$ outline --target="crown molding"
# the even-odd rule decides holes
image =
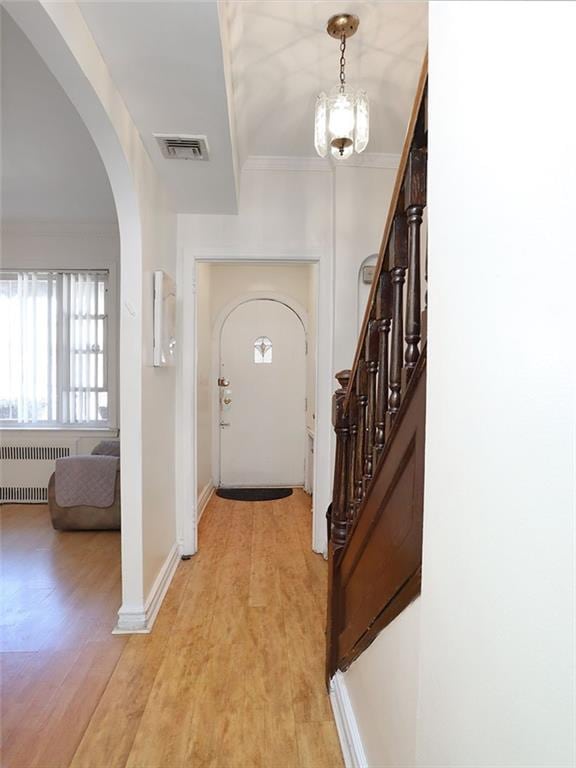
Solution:
[[[118,228],[115,220],[80,219],[69,220],[53,219],[29,219],[3,218],[1,224],[2,236],[52,237],[57,238],[89,237],[118,238]]]
[[[399,168],[400,158],[400,154],[384,153],[364,153],[360,154],[353,154],[351,157],[337,165],[338,168],[355,167],[383,169],[396,170]]]
[[[324,159],[319,157],[259,156],[249,156],[243,165],[243,170],[250,171],[276,171],[319,172],[332,172],[336,169],[353,167],[358,168],[368,168],[398,170],[401,155],[388,153],[363,153],[359,155],[355,154],[346,160],[339,163],[328,158]]]
[[[198,261],[225,262],[243,261],[256,263],[263,262],[319,262],[323,257],[321,250],[314,250],[270,248],[262,249],[258,247],[249,248],[231,246],[211,247],[195,246],[185,248],[184,256]]]

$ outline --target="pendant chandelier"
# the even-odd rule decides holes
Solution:
[[[317,97],[315,112],[315,148],[320,157],[326,157],[329,151],[335,159],[345,159],[351,156],[353,152],[360,153],[366,148],[369,138],[369,102],[365,91],[351,89],[346,83],[345,64],[346,40],[358,30],[359,18],[351,14],[339,14],[330,18],[327,25],[327,33],[332,37],[340,40],[340,82],[327,94],[323,92]]]

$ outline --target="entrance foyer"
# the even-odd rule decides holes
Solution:
[[[324,681],[324,627],[327,566],[321,557],[310,552],[310,501],[304,492],[298,489],[291,497],[277,501],[256,503],[234,502],[212,497],[200,524],[200,549],[198,555],[179,566],[151,635],[131,636],[72,762],[73,768],[178,768],[189,766],[220,768],[340,768],[343,763]]]

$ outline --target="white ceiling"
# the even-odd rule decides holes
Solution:
[[[328,0],[223,0],[220,21],[218,3],[214,0],[91,2],[80,0],[81,10],[156,166],[168,187],[178,212],[234,213],[237,206],[233,147],[237,147],[240,168],[248,156],[313,157],[312,124],[316,93],[337,83],[339,44],[325,33],[326,20],[332,13],[351,10],[360,16],[360,30],[349,42],[347,57],[349,82],[366,88],[371,100],[371,140],[367,152],[398,153],[401,147],[427,39],[427,4],[423,2],[336,2]],[[164,160],[153,138],[153,133],[207,134],[212,157],[208,163]]]
[[[229,33],[235,111],[241,161],[250,155],[313,156],[313,114],[316,94],[337,84],[339,69],[339,42],[329,37],[325,31],[327,19],[333,14],[345,11],[356,13],[360,19],[359,31],[346,43],[347,79],[349,84],[366,90],[370,99],[371,113],[371,137],[367,151],[373,153],[400,153],[427,41],[427,2],[358,2],[261,0],[238,2],[232,0],[226,4]]]
[[[5,11],[1,10],[1,103],[2,213],[3,223],[18,226],[24,224],[55,221],[65,224],[84,224],[92,230],[115,227],[116,214],[108,177],[92,139],[75,109],[30,43]]]
[[[80,2],[81,10],[105,61],[159,173],[165,181],[175,207],[179,212],[213,213],[231,213],[236,211],[236,197],[223,58],[217,3],[213,2]],[[210,151],[210,162],[164,160],[154,137],[155,133],[207,134]]]
[[[338,82],[338,43],[324,32],[330,14],[349,9],[360,16],[359,32],[348,41],[347,62],[348,82],[366,89],[371,101],[371,136],[368,153],[396,153],[400,151],[427,39],[427,4],[423,2],[349,2],[345,5],[329,0],[210,0],[80,2],[81,10],[160,176],[164,179],[177,212],[234,213],[237,209],[237,176],[234,159],[237,146],[240,167],[249,156],[314,157],[312,126],[315,96]],[[112,198],[102,163],[77,113],[35,52],[6,13],[2,14],[2,137],[4,214],[8,216],[114,218]],[[164,160],[152,134],[156,133],[207,134],[210,150],[209,163]]]

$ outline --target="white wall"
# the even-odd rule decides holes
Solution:
[[[76,3],[46,3],[35,0],[27,3],[11,2],[4,5],[44,59],[83,119],[100,153],[110,179],[118,217],[121,247],[121,383],[122,573],[123,603],[120,610],[119,627],[125,629],[146,629],[150,618],[148,613],[154,585],[170,555],[176,553],[175,481],[175,369],[152,369],[152,271],[159,267],[176,276],[176,217],[170,210],[166,193],[143,146],[141,138],[124,104]]]
[[[181,242],[187,253],[198,258],[234,259],[239,257],[254,259],[275,260],[319,258],[331,252],[332,225],[331,174],[323,171],[245,170],[241,174],[239,209],[238,215],[179,215]]]
[[[210,310],[212,327],[222,310],[231,302],[244,295],[259,292],[279,293],[294,300],[309,313],[309,295],[310,265],[300,263],[228,264],[212,263],[210,267],[211,277],[211,295]]]
[[[73,269],[100,268],[118,269],[120,261],[120,245],[118,233],[108,226],[107,231],[95,232],[74,229],[70,226],[53,226],[48,223],[43,223],[39,226],[29,227],[34,231],[27,231],[3,228],[1,236],[2,247],[1,262],[2,268],[36,269],[51,268],[69,268]]]
[[[397,169],[397,162],[393,160],[384,168],[365,168],[343,165],[338,167],[335,176],[335,212],[334,225],[335,291],[334,368],[335,372],[352,366],[358,338],[358,275],[361,264],[369,256],[379,251]]]
[[[176,367],[153,368],[153,271],[161,268],[175,279],[177,272],[176,256],[177,252],[176,216],[170,211],[164,188],[160,185],[147,154],[144,183],[146,208],[143,207],[143,260],[142,332],[143,358],[141,371],[142,383],[141,422],[142,426],[142,501],[144,602],[152,595],[154,583],[171,552],[177,546],[175,469],[176,455],[176,411],[175,407]]]
[[[417,718],[420,615],[420,599],[408,606],[378,637],[375,641],[344,674],[344,680],[355,716],[368,765],[372,768],[412,768],[415,764]]]
[[[574,346],[565,340],[575,326],[576,245],[568,223],[573,219],[576,161],[570,129],[576,118],[576,104],[570,96],[576,59],[573,37],[576,20],[576,3],[435,2],[430,6],[428,396],[422,594],[419,601],[420,627],[409,619],[414,605],[387,627],[347,674],[370,766],[414,765],[424,768],[567,768],[575,765],[575,497],[576,367]],[[388,714],[388,702],[406,703],[408,693],[411,708],[402,728]],[[417,691],[413,682],[416,653],[419,657]],[[408,682],[396,674],[409,662]]]
[[[575,364],[575,350],[563,332],[575,327],[576,242],[565,222],[573,220],[576,161],[570,129],[576,120],[576,102],[571,97],[576,59],[573,32],[576,27],[576,3],[450,2],[430,5],[429,324],[428,400],[418,765],[456,767],[571,766],[575,763],[574,634]]]
[[[243,170],[241,177],[240,209],[238,216],[180,216],[183,247],[200,258],[237,258],[274,259],[323,257],[331,260],[334,266],[334,299],[335,303],[334,338],[334,372],[351,366],[357,341],[356,317],[358,312],[358,269],[365,258],[379,249],[397,168],[397,157],[385,155],[386,159],[379,167],[340,165],[333,172],[328,165],[325,170]]]

